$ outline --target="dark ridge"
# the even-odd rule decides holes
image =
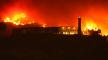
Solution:
[[[29,32],[22,33],[22,32],[18,30],[17,33],[14,29],[14,32],[12,36],[8,38],[1,38],[0,41],[0,54],[1,60],[5,59],[7,60],[9,59],[14,60],[18,59],[19,60],[64,60],[81,59],[88,60],[97,59],[95,60],[99,59],[103,59],[107,58],[108,50],[108,46],[107,37],[104,37],[100,35],[96,34],[90,35],[91,36],[81,35],[69,35],[55,34],[51,34],[51,32],[47,33],[41,33],[37,30],[38,33],[35,32],[35,34],[33,31],[28,33]]]

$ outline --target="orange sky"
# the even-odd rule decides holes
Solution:
[[[23,0],[0,0],[0,8],[1,6],[0,10],[2,14],[3,18],[5,16],[9,16],[13,15],[14,12],[22,12],[26,13],[29,18],[33,18],[34,19],[39,23],[43,23],[48,25],[49,26],[77,26],[77,17],[80,16],[81,16],[83,20],[82,25],[85,25],[85,22],[88,22],[88,20],[91,20],[98,25],[98,29],[99,28],[103,31],[101,32],[106,32],[108,31],[107,27],[108,29],[108,9],[107,5],[108,7],[108,2],[105,0],[25,0],[27,1]],[[1,17],[1,13],[0,15]]]

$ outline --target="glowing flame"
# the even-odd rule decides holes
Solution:
[[[61,29],[60,33],[64,35],[72,35],[77,34],[77,31],[75,27],[72,27],[69,26],[65,27],[61,27]]]
[[[6,17],[4,20],[4,22],[10,22],[16,25],[21,25],[30,24],[34,24],[36,22],[32,20],[30,20],[28,19],[25,13],[17,13],[15,14],[11,17]]]
[[[28,19],[27,15],[25,13],[21,13],[17,12],[19,13],[10,14],[13,16],[8,16],[4,18],[4,22],[10,22],[16,25],[22,25],[31,24],[35,24],[36,22],[32,19]],[[101,34],[107,36],[108,35],[108,31],[104,31],[106,30],[104,29],[99,25],[95,23],[92,19],[87,19],[89,20],[85,21],[85,24],[83,21],[83,25],[84,25],[82,29],[83,31],[84,32],[88,32],[86,31],[91,30],[98,31],[99,29],[103,31],[102,32]],[[77,31],[76,28],[68,27],[62,27],[62,33],[65,34],[76,34]],[[45,28],[47,24],[42,24],[42,28],[43,26]],[[89,33],[85,33],[87,34]]]
[[[14,15],[12,19],[15,21],[18,21],[27,17],[26,16],[24,13],[22,13]]]
[[[102,26],[100,26],[94,22],[92,21],[86,21],[85,25],[84,23],[85,27],[84,25],[83,30],[84,34],[89,34],[88,31],[89,30],[98,31],[100,28],[101,32],[101,35],[106,36],[108,36],[108,31],[104,31],[101,27]]]
[[[43,24],[42,27],[45,28],[47,24]]]
[[[97,31],[99,29],[97,25],[98,24],[93,23],[95,22],[88,21],[90,22],[86,22],[85,27],[86,30],[93,30]]]

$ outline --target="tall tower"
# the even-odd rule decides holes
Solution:
[[[78,34],[81,35],[82,34],[81,27],[81,17],[79,15],[78,20]]]

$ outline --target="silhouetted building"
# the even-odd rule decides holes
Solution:
[[[98,35],[102,32],[101,31],[100,29],[96,31],[92,30],[88,30],[90,35]]]
[[[59,33],[60,29],[60,27],[45,27],[47,28],[39,27],[23,27],[21,28],[14,28],[13,30],[13,34],[17,35],[20,34],[55,34]]]
[[[82,34],[81,27],[81,17],[79,15],[78,20],[78,33],[79,35]]]

